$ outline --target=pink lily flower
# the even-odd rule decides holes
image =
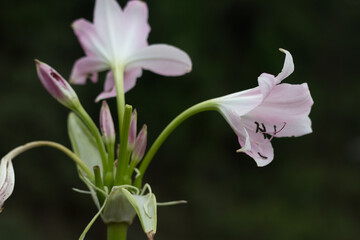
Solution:
[[[135,0],[129,1],[126,7],[122,10],[115,0],[96,0],[94,15],[94,24],[84,19],[76,20],[73,24],[73,28],[78,39],[86,55],[75,62],[70,78],[70,82],[76,84],[85,84],[86,80],[89,76],[93,83],[97,82],[97,73],[101,71],[110,70],[117,66],[121,66],[125,69],[124,76],[124,92],[128,91],[135,86],[136,79],[142,75],[142,69],[146,69],[158,74],[168,76],[179,76],[191,71],[192,65],[190,58],[186,53],[175,47],[164,44],[155,44],[149,46],[147,40],[150,29],[148,22],[148,9],[145,2]],[[112,71],[109,71],[106,78],[103,92],[97,97],[96,101],[116,96],[114,77]]]
[[[2,210],[2,208],[5,201],[9,198],[13,191],[15,183],[15,176],[11,158],[7,157],[5,157],[1,160],[0,167],[0,213]]]
[[[214,99],[218,109],[236,133],[241,147],[237,152],[244,152],[255,160],[258,166],[264,166],[270,163],[274,157],[274,153],[271,141],[274,137],[280,137],[301,136],[312,132],[310,118],[308,117],[313,103],[308,87],[306,83],[295,85],[280,82],[290,75],[294,70],[293,58],[287,50],[279,49],[286,54],[284,65],[282,71],[276,76],[266,73],[261,74],[258,78],[258,87]]]

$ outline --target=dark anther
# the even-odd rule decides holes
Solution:
[[[256,134],[258,131],[262,132],[266,132],[266,128],[264,124],[265,123],[261,123],[262,128],[260,128],[260,124],[259,123],[255,121],[256,127]]]
[[[260,128],[260,124],[259,123],[255,121],[254,123],[256,124],[256,132],[257,134],[260,130],[261,133],[263,133],[264,139],[270,139],[273,137],[270,134],[266,133],[266,128],[264,124],[265,123],[261,123],[262,128]]]
[[[259,123],[255,121],[256,127],[256,134],[259,130]]]
[[[267,133],[263,133],[264,139],[271,139],[272,137],[273,136]]]
[[[258,153],[258,154],[261,158],[266,159],[268,159],[268,157],[264,156],[259,152]]]

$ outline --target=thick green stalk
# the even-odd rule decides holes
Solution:
[[[74,153],[69,149],[62,145],[54,142],[48,141],[34,141],[18,147],[14,149],[5,156],[8,157],[12,159],[24,152],[33,148],[45,146],[52,147],[61,151],[64,153],[74,161],[77,165],[86,175],[93,183],[94,181],[94,176],[92,172],[91,171],[81,159]]]
[[[107,240],[126,240],[127,236],[128,223],[111,223],[107,225]]]
[[[124,78],[124,70],[122,66],[117,64],[112,69],[114,76],[115,85],[116,91],[116,97],[118,114],[119,128],[119,136],[121,137],[122,126],[123,124],[122,122],[124,114],[125,108],[125,103],[124,86],[124,82],[123,84]],[[122,139],[120,139],[121,143]]]
[[[115,179],[115,185],[120,185],[124,184],[124,179],[127,172],[128,167],[129,163],[127,155],[128,152],[127,147],[128,141],[128,137],[131,119],[132,112],[132,108],[130,105],[126,105],[125,110],[123,122],[123,128],[121,134],[121,138],[119,154],[118,161],[117,169]]]
[[[111,143],[107,145],[108,157],[108,170],[106,173],[104,177],[104,183],[110,190],[113,185],[114,177],[114,157],[115,155],[114,150],[115,144],[113,143]]]
[[[104,186],[102,180],[100,171],[100,167],[98,166],[94,166],[93,168],[95,179],[95,186],[98,188],[102,190],[104,190]],[[101,206],[104,203],[105,199],[105,197],[102,192],[98,191],[96,191],[96,194]]]
[[[107,163],[107,156],[104,143],[103,143],[101,135],[96,125],[88,114],[82,106],[79,107],[79,108],[74,111],[78,114],[78,115],[84,122],[91,132],[95,138],[102,161],[104,174],[105,174],[108,168]]]
[[[209,100],[195,105],[189,108],[176,117],[173,121],[168,124],[167,126],[161,133],[155,141],[147,153],[142,162],[139,169],[141,175],[134,181],[134,187],[141,188],[142,183],[142,179],[145,173],[147,168],[155,154],[166,139],[181,123],[190,117],[198,113],[205,111],[213,110],[217,110],[213,102]]]

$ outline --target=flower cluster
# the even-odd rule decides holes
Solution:
[[[157,151],[173,130],[189,117],[204,111],[218,111],[225,119],[237,135],[241,147],[237,152],[244,152],[255,160],[258,166],[265,166],[273,160],[274,152],[271,143],[272,139],[279,137],[301,136],[312,132],[309,114],[313,103],[307,83],[297,85],[282,83],[294,70],[293,58],[287,50],[279,49],[286,55],[282,71],[276,76],[266,73],[261,74],[258,78],[258,86],[251,89],[204,101],[193,106],[181,113],[163,130],[147,152],[147,124],[137,133],[137,124],[138,114],[131,106],[126,104],[124,94],[135,86],[136,80],[141,76],[144,69],[166,76],[180,76],[192,70],[192,63],[188,55],[178,48],[164,44],[149,45],[147,41],[150,30],[148,22],[148,9],[146,3],[138,0],[129,1],[125,8],[121,9],[115,0],[96,0],[93,23],[83,19],[76,20],[72,26],[86,55],[76,61],[71,72],[70,83],[77,84],[85,84],[88,78],[93,82],[98,82],[98,72],[107,71],[103,91],[97,96],[96,101],[116,97],[118,122],[114,123],[110,108],[105,100],[101,103],[99,127],[84,109],[77,95],[68,82],[55,70],[45,63],[35,59],[38,76],[45,89],[59,102],[71,111],[68,118],[68,130],[72,151],[57,143],[45,141],[32,142],[16,148],[0,161],[0,208],[13,191],[15,181],[12,159],[21,153],[34,147],[45,146],[53,147],[63,152],[77,164],[80,179],[87,185],[88,191],[79,190],[75,191],[90,193],[99,211],[85,229],[80,239],[84,238],[95,219],[100,216],[108,228],[108,240],[115,240],[120,232],[122,236],[137,214],[148,238],[152,240],[156,232],[157,205],[171,205],[185,202],[181,201],[159,204],[149,185],[142,182],[144,174]]]

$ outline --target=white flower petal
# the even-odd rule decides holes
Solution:
[[[310,118],[307,115],[306,117],[297,119],[293,121],[287,122],[284,128],[275,135],[274,137],[298,137],[307,134],[312,133],[311,122]]]
[[[84,19],[80,19],[75,21],[72,25],[74,31],[79,41],[87,56],[92,57],[98,57],[104,61],[108,61],[109,59],[109,54],[105,43],[101,38],[95,28],[93,24]]]
[[[141,49],[137,51],[129,57],[126,61],[126,68],[142,67],[155,73],[167,76],[179,76],[191,71],[192,67],[191,59],[189,57],[185,52],[175,47],[169,45],[163,44],[155,44]]]
[[[284,53],[286,54],[284,64],[281,72],[277,75],[276,80],[277,78],[277,83],[279,83],[284,79],[286,78],[293,73],[294,69],[294,65],[292,56],[289,51],[280,48],[279,50]]]
[[[107,43],[107,52],[110,56],[110,62],[115,65],[119,59],[118,52],[119,54],[119,47],[124,43],[120,41],[123,37],[123,16],[122,11],[118,3],[114,0],[96,0],[94,15],[94,25],[97,32],[99,36],[101,36],[102,40]]]
[[[296,121],[298,119],[302,119],[310,113],[311,107],[313,103],[307,84],[305,83],[300,85],[282,84],[275,86],[267,98],[256,108],[252,111],[247,114],[250,118],[257,119],[260,121],[272,123],[276,124],[280,124],[286,122]]]
[[[86,83],[86,79],[90,76],[92,81],[95,82],[97,81],[97,72],[106,70],[109,66],[103,61],[98,58],[86,57],[82,57],[76,61],[73,67],[70,78],[70,83],[77,84],[84,84]]]
[[[150,27],[148,23],[148,9],[146,3],[142,1],[129,1],[124,9],[123,14],[123,36],[126,36],[121,46],[121,55],[125,58],[138,49],[145,48],[148,44],[147,39],[150,31]]]
[[[11,159],[9,157],[5,157],[1,160],[0,173],[0,201],[0,212],[1,212],[4,202],[9,198],[12,193],[14,189],[15,181],[15,176],[13,167]]]
[[[246,128],[243,127],[243,128],[236,132],[240,146],[244,148],[246,148],[244,152],[248,155],[254,159],[258,167],[262,167],[267,165],[272,161],[274,157],[274,153],[273,148],[269,139],[265,138],[264,138],[262,134],[257,134],[256,132],[249,129],[246,132]],[[248,149],[248,148],[250,144],[251,149]],[[249,142],[251,143],[246,143]]]
[[[104,91],[98,95],[95,101],[96,102],[100,101],[100,100],[109,98],[116,97],[116,90],[114,80],[113,72],[111,71],[110,70],[106,76],[106,78],[104,86]],[[140,68],[135,68],[131,69],[127,69],[124,74],[124,91],[125,93],[134,87],[136,83],[137,78],[141,76],[142,74],[142,69]]]
[[[218,98],[212,100],[218,107],[221,113],[233,129],[235,132],[237,128],[242,128],[241,117],[254,109],[259,105],[260,105],[263,99],[263,96],[261,92],[259,87],[255,88],[228,95]]]

